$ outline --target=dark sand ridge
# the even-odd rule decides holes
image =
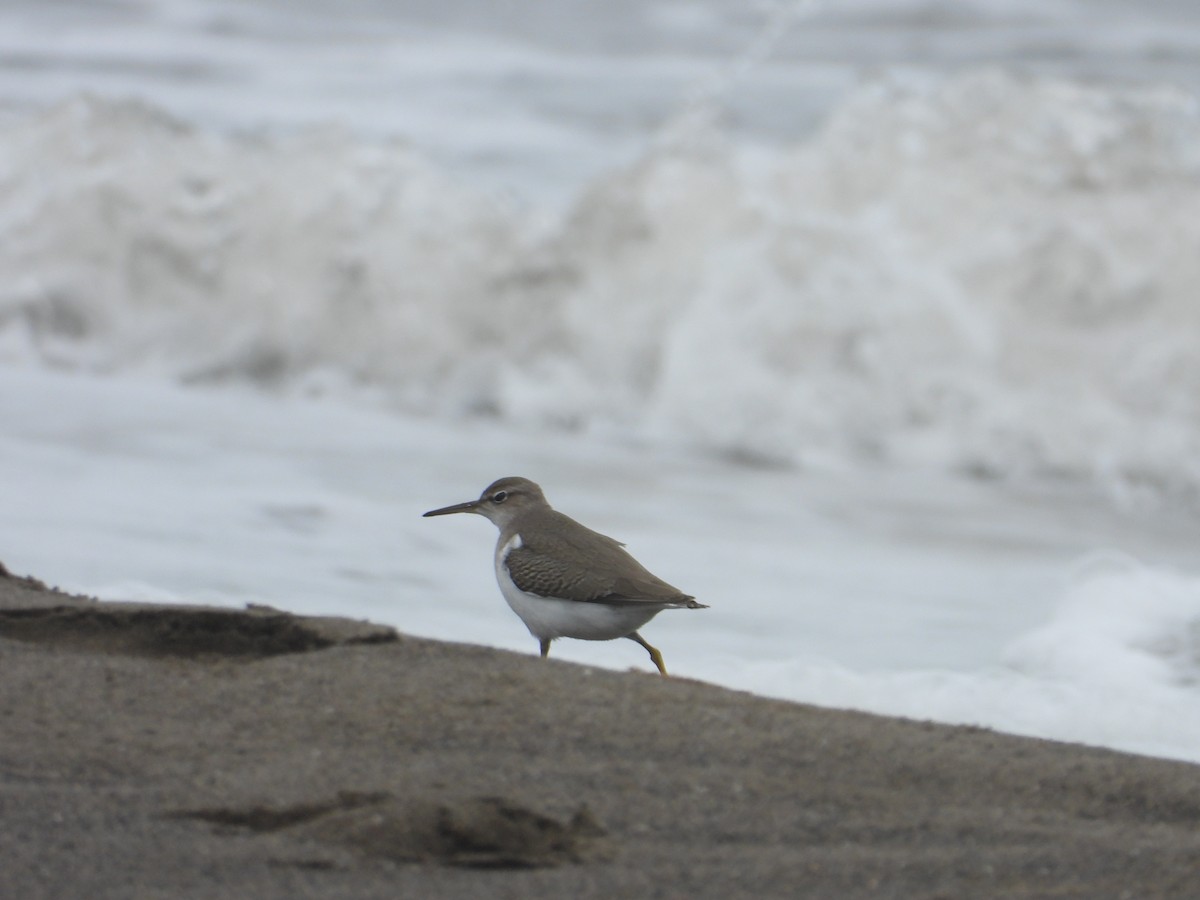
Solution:
[[[1065,744],[773,701],[686,680],[600,670],[495,650],[405,637],[385,628],[337,619],[304,619],[268,610],[229,611],[102,603],[68,596],[3,573],[0,590],[0,898],[585,897],[1024,897],[1200,897],[1200,767]]]

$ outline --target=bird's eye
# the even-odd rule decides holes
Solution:
[[[504,502],[507,498],[509,494],[505,491],[501,490],[494,493],[491,498],[493,502],[498,504]]]

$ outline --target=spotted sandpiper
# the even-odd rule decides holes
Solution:
[[[562,637],[596,641],[629,638],[645,648],[662,676],[668,676],[661,653],[642,638],[637,630],[663,610],[679,608],[698,609],[707,607],[649,572],[628,553],[620,542],[594,531],[550,507],[538,485],[523,477],[504,477],[491,484],[478,499],[425,512],[425,517],[470,512],[490,519],[500,530],[494,557],[496,578],[506,601],[540,643],[541,657],[547,657],[552,640]]]

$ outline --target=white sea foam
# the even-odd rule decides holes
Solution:
[[[920,719],[986,726],[1009,732],[1112,747],[1133,752],[1200,762],[1200,580],[1166,570],[1141,566],[1130,558],[1099,566],[1093,558],[1082,565],[1044,623],[1010,641],[996,662],[973,671],[934,670],[866,671],[825,660],[776,660],[720,672],[719,678],[762,694]]]
[[[1095,481],[1122,495],[1200,492],[1200,360],[1193,347],[1200,320],[1193,287],[1200,281],[1200,118],[1194,98],[1167,90],[1114,90],[985,71],[921,89],[880,81],[857,92],[817,137],[780,153],[738,151],[713,132],[672,134],[631,167],[592,184],[560,224],[540,230],[484,192],[470,190],[405,145],[371,143],[331,129],[288,138],[239,138],[194,130],[142,105],[83,97],[7,127],[0,136],[0,351],[4,358],[104,370],[150,369],[182,380],[235,379],[300,387],[343,382],[371,388],[410,412],[488,411],[516,421],[564,423],[690,443],[760,460],[896,459],[995,475],[1052,474]]]

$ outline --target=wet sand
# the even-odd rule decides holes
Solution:
[[[1200,766],[993,733],[792,704],[643,672],[618,673],[479,647],[411,638],[369,623],[295,617],[264,608],[241,611],[106,603],[66,595],[4,572],[0,590],[0,896],[25,898],[768,897],[969,897],[1190,898],[1200,895]]]

